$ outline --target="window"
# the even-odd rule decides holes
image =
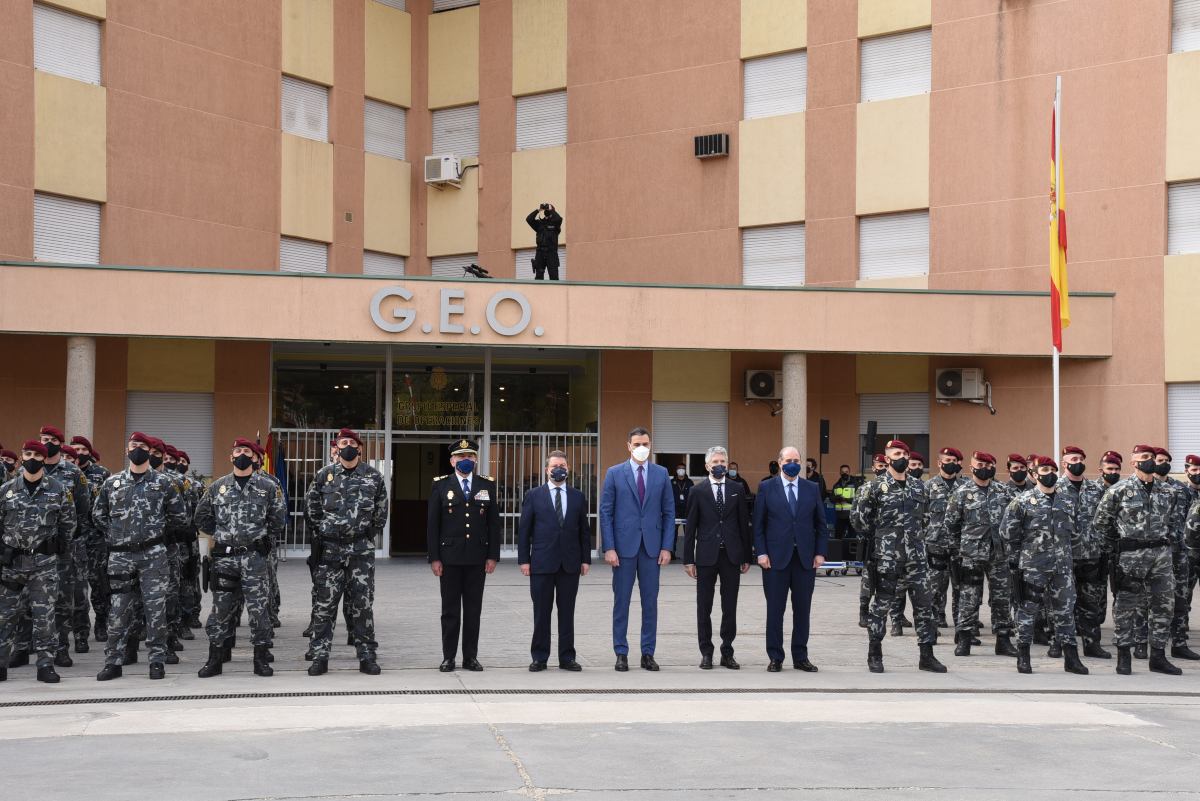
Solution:
[[[924,29],[862,40],[860,55],[860,102],[868,102],[929,93],[931,86],[931,29]]]
[[[288,76],[282,76],[282,131],[318,141],[328,141],[328,89],[323,86]]]
[[[401,107],[366,98],[364,108],[364,151],[371,153],[401,160],[406,159],[406,110]]]
[[[1200,253],[1200,182],[1171,184],[1168,188],[1168,254]]]
[[[212,476],[213,472],[213,393],[139,392],[132,391],[126,394],[126,427],[127,435],[135,431],[145,431],[187,452],[191,458],[190,464],[199,474]],[[222,472],[229,468],[226,462]]]
[[[436,13],[475,5],[479,5],[479,0],[433,0],[432,7],[432,11]]]
[[[406,0],[374,0],[379,3],[401,11],[406,11]]]
[[[652,415],[652,448],[656,454],[704,453],[708,447],[715,445],[728,446],[728,402],[684,402],[654,401]]]
[[[461,158],[479,156],[479,108],[476,104],[454,108],[434,110],[432,114],[432,149],[434,155],[452,154]]]
[[[927,276],[929,268],[929,218],[927,209],[913,212],[879,215],[859,218],[859,280],[920,276]]]
[[[1172,52],[1179,52],[1200,50],[1200,0],[1173,0],[1172,7],[1172,40],[1171,44]]]
[[[802,286],[805,281],[805,226],[801,224],[784,225],[742,229],[743,284],[750,286]]]
[[[913,449],[929,457],[930,399],[926,392],[912,393],[859,394],[860,444],[862,451],[860,469],[865,472],[870,466],[870,460],[874,453],[881,452],[885,443],[893,439],[899,439],[905,442]],[[867,441],[867,427],[870,420],[877,424],[876,438],[871,443]]]
[[[1200,383],[1167,384],[1167,398],[1168,448],[1176,460],[1174,470],[1182,470],[1181,464],[1185,455],[1191,453],[1200,453]]]
[[[807,51],[802,50],[788,53],[746,60],[743,65],[744,105],[743,119],[750,119],[802,112],[806,109],[807,77]]]
[[[524,150],[560,146],[567,143],[567,92],[565,90],[516,98],[516,150]]]
[[[280,238],[280,271],[285,272],[322,274],[327,272],[328,264],[328,247],[325,243],[284,236]]]
[[[38,261],[96,264],[100,262],[100,207],[97,203],[35,192],[34,199],[34,258]]]
[[[433,257],[431,261],[431,276],[453,279],[460,279],[464,277],[464,269],[469,265],[477,261],[477,254],[460,255]]]
[[[379,252],[363,250],[363,274],[373,276],[403,276],[405,272],[405,258],[401,256]]]
[[[37,70],[97,85],[101,83],[100,21],[41,4],[33,4],[34,66]]]
[[[533,280],[534,276],[532,261],[535,255],[535,249],[523,249],[515,251],[515,265],[514,274],[517,279]],[[567,276],[566,268],[567,266],[565,246],[560,245],[557,250],[559,263],[558,272],[559,280],[566,280]]]

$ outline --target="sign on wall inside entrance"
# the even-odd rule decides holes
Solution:
[[[529,329],[532,319],[532,306],[523,292],[505,289],[492,293],[486,302],[485,315],[487,326],[499,336],[516,337]],[[417,309],[410,304],[415,293],[403,287],[383,287],[372,295],[370,307],[371,319],[378,328],[389,333],[404,333],[417,323]],[[463,288],[439,288],[437,334],[465,334],[478,335],[483,331],[480,325],[472,325],[469,329],[459,320],[468,310],[468,290]],[[434,323],[426,321],[418,329],[425,335],[434,334]],[[541,326],[536,326],[531,331],[540,338],[545,332]]]

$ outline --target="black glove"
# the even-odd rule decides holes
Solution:
[[[201,573],[202,591],[206,593],[210,591],[212,560],[208,555],[202,558],[201,569]]]

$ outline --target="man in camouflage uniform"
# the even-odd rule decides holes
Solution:
[[[120,677],[128,655],[129,640],[133,635],[134,616],[140,607],[149,650],[149,675],[152,680],[164,678],[169,632],[166,611],[169,571],[166,530],[188,524],[185,503],[175,485],[164,475],[151,468],[151,448],[162,442],[140,432],[134,432],[127,443],[128,465],[124,470],[111,476],[100,489],[93,510],[93,521],[105,535],[108,553],[108,580],[111,596],[104,667],[97,676],[97,680],[105,681]]]
[[[90,514],[82,537],[84,552],[85,566],[78,575],[81,581],[86,577],[86,588],[90,591],[89,600],[95,617],[94,632],[97,642],[104,642],[107,638],[108,591],[104,575],[106,570],[107,554],[104,548],[104,538],[91,521]],[[72,436],[71,443],[76,452],[77,463],[88,482],[91,492],[89,503],[89,513],[99,489],[111,474],[99,461],[99,456],[87,438],[81,435]],[[86,622],[86,612],[83,618],[77,605],[75,622],[76,628],[76,651],[83,653],[79,649],[80,632],[79,625]],[[83,632],[83,643],[86,647],[86,628]]]
[[[859,627],[867,628],[869,624],[869,610],[874,591],[871,552],[873,547],[874,531],[857,529],[853,521],[855,520],[854,509],[858,508],[868,484],[880,478],[886,471],[886,457],[881,453],[876,453],[872,460],[872,476],[863,482],[856,488],[851,511],[851,526],[859,536],[861,560],[864,568],[861,575],[860,586]]]
[[[254,469],[252,441],[239,438],[233,444],[230,457],[233,472],[213,482],[201,498],[196,513],[196,525],[203,536],[211,536],[213,606],[206,629],[210,644],[207,663],[197,672],[200,678],[222,674],[224,643],[233,631],[233,614],[239,590],[249,615],[254,650],[253,669],[256,675],[271,676],[270,653],[273,637],[270,615],[269,557],[273,540],[281,535],[286,521],[286,512],[282,490],[276,482]]]
[[[929,522],[925,532],[926,549],[938,564],[947,564],[947,569],[929,568],[935,618],[938,627],[947,627],[946,608],[947,596],[952,578],[954,586],[951,603],[953,619],[958,620],[958,579],[954,576],[958,573],[944,526],[944,516],[950,495],[959,484],[958,477],[961,470],[962,454],[957,448],[945,447],[938,452],[938,473],[926,482],[926,490],[929,500]]]
[[[1191,567],[1185,542],[1186,538],[1185,530],[1188,511],[1192,501],[1191,485],[1179,481],[1171,476],[1171,454],[1164,448],[1156,448],[1156,470],[1160,481],[1176,495],[1169,527],[1170,535],[1173,541],[1172,548],[1173,571],[1175,579],[1174,604],[1171,629],[1171,656],[1187,660],[1200,660],[1200,655],[1188,647],[1189,615],[1190,606],[1189,591]]]
[[[1089,671],[1078,658],[1074,617],[1075,592],[1071,545],[1074,534],[1074,518],[1076,502],[1058,489],[1057,464],[1048,457],[1038,457],[1034,463],[1037,473],[1037,489],[1024,491],[1010,502],[1001,521],[1001,534],[1006,543],[1009,565],[1016,578],[1016,595],[1019,602],[1017,622],[1018,644],[1017,669],[1022,674],[1031,674],[1030,651],[1037,612],[1044,607],[1054,626],[1055,636],[1062,649],[1065,671],[1085,676]]]
[[[269,598],[269,614],[272,627],[277,628],[282,626],[278,616],[281,606],[281,598],[277,574],[278,562],[277,543],[278,537],[272,533],[271,540],[271,549],[268,564]],[[282,492],[283,488],[279,480],[276,476],[265,469],[266,449],[261,444],[255,443],[255,471],[271,480]]]
[[[16,476],[17,464],[19,460],[19,455],[13,451],[0,448],[0,483],[10,480]]]
[[[89,520],[85,523],[78,523],[76,532],[71,541],[69,555],[62,558],[68,558],[72,561],[71,630],[74,636],[75,653],[88,653],[90,649],[88,639],[91,629],[88,583],[89,570],[88,541],[92,527],[90,521],[90,508],[100,487],[89,480],[79,464],[77,450],[72,444],[62,444],[61,453],[64,460],[79,469],[87,483],[88,496],[86,507],[89,511]]]
[[[1188,511],[1185,521],[1185,549],[1189,562],[1189,572],[1186,596],[1187,606],[1190,610],[1200,568],[1200,455],[1189,454],[1185,460],[1186,487],[1189,499]]]
[[[54,657],[58,649],[58,637],[55,619],[59,572],[57,566],[58,557],[69,558],[69,544],[76,525],[74,500],[71,488],[47,474],[44,468],[48,451],[40,441],[29,440],[22,447],[23,473],[0,486],[0,681],[6,680],[21,607],[28,603],[33,621],[33,644],[37,652],[37,680],[56,684],[60,679],[54,668]]]
[[[71,491],[75,508],[76,529],[72,533],[72,541],[89,525],[89,505],[92,495],[85,478],[79,468],[64,459],[61,449],[67,438],[59,428],[47,425],[40,428],[40,440],[47,448],[48,455],[44,463],[46,475],[57,480]],[[54,660],[58,667],[70,667],[73,663],[69,651],[69,640],[74,614],[74,586],[76,579],[75,564],[69,553],[57,561],[59,580],[55,615],[59,644]],[[73,541],[67,547],[73,548]]]
[[[875,578],[875,594],[870,608],[868,666],[871,672],[883,672],[882,643],[887,615],[894,603],[897,588],[902,581],[914,590],[914,618],[920,653],[919,669],[940,673],[947,671],[933,654],[936,631],[923,533],[928,525],[928,499],[924,485],[907,477],[909,447],[904,442],[892,439],[884,450],[888,465],[887,472],[878,480],[865,485],[862,497],[852,513],[852,522],[857,530],[874,532],[873,567]],[[949,565],[942,561],[935,566],[944,570]]]
[[[382,532],[388,517],[388,493],[381,473],[362,460],[362,440],[352,429],[344,428],[338,432],[338,463],[321,469],[314,478],[306,497],[306,516],[315,536],[321,537],[322,553],[316,576],[318,596],[314,611],[312,643],[313,659],[307,673],[314,676],[327,672],[333,632],[338,606],[344,593],[349,596],[352,612],[353,637],[362,673],[379,675],[373,625],[374,552],[376,539]]]
[[[202,601],[199,580],[199,548],[194,523],[191,527],[191,535],[180,546],[181,569],[179,603],[179,637],[186,640],[194,639],[191,629],[200,627],[199,614]],[[177,450],[176,470],[185,480],[189,486],[190,499],[189,508],[194,510],[205,490],[202,480],[190,467],[190,458],[184,450]]]
[[[1085,657],[1111,659],[1111,653],[1105,650],[1100,643],[1101,626],[1106,616],[1106,595],[1107,571],[1102,542],[1092,526],[1095,512],[1103,491],[1096,483],[1084,479],[1086,454],[1079,446],[1067,445],[1062,450],[1062,465],[1066,480],[1058,483],[1059,491],[1073,503],[1073,536],[1071,544],[1076,600],[1074,610],[1076,629],[1083,641]]]
[[[1167,660],[1164,650],[1169,637],[1174,604],[1174,572],[1171,535],[1168,527],[1176,495],[1156,479],[1155,455],[1153,446],[1136,445],[1131,456],[1136,473],[1112,486],[1099,502],[1094,522],[1097,533],[1103,538],[1105,549],[1113,557],[1115,645],[1118,649],[1116,672],[1124,676],[1131,673],[1131,652],[1139,612],[1146,616],[1149,624],[1150,670],[1178,676],[1182,671]]]
[[[1018,654],[1011,641],[1012,630],[1010,587],[1011,579],[1004,543],[1000,535],[1000,522],[1010,498],[1009,493],[995,480],[995,457],[986,452],[976,451],[972,454],[970,479],[958,484],[947,503],[944,525],[950,557],[958,562],[958,593],[955,656],[969,656],[978,625],[985,575],[988,579],[991,628],[996,638],[995,654],[1014,657]]]
[[[161,440],[157,440],[151,451],[151,466],[171,483],[183,503],[185,511],[185,522],[181,525],[168,524],[165,532],[168,561],[168,579],[166,603],[167,627],[167,664],[178,664],[177,651],[185,650],[179,636],[182,620],[180,605],[180,590],[183,561],[187,542],[195,538],[193,522],[195,503],[190,482],[176,470],[178,449]]]

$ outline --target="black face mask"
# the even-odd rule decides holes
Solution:
[[[1047,474],[1039,474],[1038,478],[1038,482],[1047,488],[1052,488],[1056,485],[1058,478],[1056,473],[1051,472]]]
[[[1145,474],[1152,475],[1156,473],[1156,465],[1153,459],[1145,459],[1135,463],[1135,468]]]
[[[981,481],[989,481],[994,478],[996,471],[994,467],[989,468],[973,468],[973,475]]]
[[[908,472],[909,475],[915,478],[920,478],[924,472],[924,468],[911,468]]]
[[[86,466],[92,461],[92,457],[88,454],[80,454],[77,458],[78,464],[81,468]]]
[[[34,474],[44,469],[44,462],[34,459],[27,459],[22,462],[22,467],[27,474]]]
[[[60,445],[52,442],[44,443],[47,450],[47,457],[52,458],[60,453],[61,449]]]
[[[961,469],[961,465],[957,463],[949,463],[941,465],[941,470],[948,475],[953,476],[959,473]]]
[[[16,464],[5,461],[0,462],[0,469],[10,473],[14,472],[16,468]]]
[[[881,476],[886,472],[886,468],[879,468],[874,470],[874,474],[877,476]]]
[[[890,460],[890,465],[893,470],[898,473],[906,473],[910,461],[907,457]]]
[[[1083,475],[1086,469],[1086,465],[1081,462],[1077,463],[1071,463],[1066,466],[1067,471],[1073,476],[1078,477]]]
[[[1121,477],[1119,473],[1105,473],[1101,475],[1103,479],[1108,485],[1113,485],[1119,481]]]
[[[1164,477],[1168,475],[1171,471],[1171,462],[1164,462],[1156,465],[1156,470],[1157,474]]]
[[[128,458],[130,463],[136,466],[140,466],[144,464],[150,459],[150,455],[147,449],[140,447],[128,452]]]
[[[1018,484],[1024,483],[1028,475],[1027,471],[1023,470],[1018,470],[1010,473],[1012,481]]]
[[[150,455],[149,460],[151,467],[156,470],[160,468],[163,463],[163,457]]]
[[[339,457],[343,460],[348,462],[356,459],[359,455],[359,449],[353,446],[347,446],[339,450]]]
[[[1187,475],[1191,482],[1196,485],[1200,485],[1200,473],[1192,473]]]
[[[235,468],[242,471],[249,469],[253,465],[253,461],[252,457],[246,454],[241,454],[233,458],[232,463]]]

